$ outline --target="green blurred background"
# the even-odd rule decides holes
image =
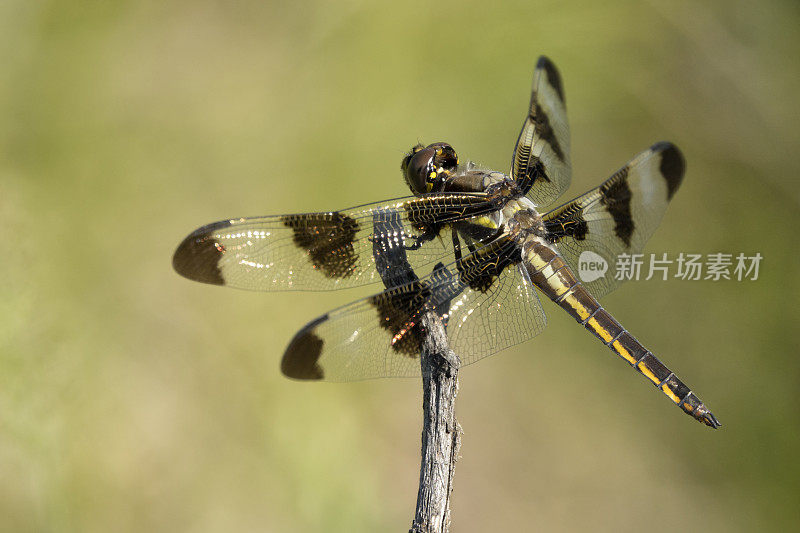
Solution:
[[[220,289],[186,281],[171,271],[170,257],[179,240],[198,225],[227,217],[333,209],[407,194],[398,169],[403,152],[417,141],[448,140],[462,156],[505,170],[528,102],[531,75],[538,54],[550,55],[563,73],[572,130],[574,177],[568,198],[594,186],[654,140],[672,140],[685,151],[689,174],[647,251],[763,254],[757,282],[633,281],[604,300],[608,309],[704,398],[725,426],[717,432],[693,422],[548,301],[549,327],[539,338],[462,371],[458,415],[465,432],[452,506],[454,531],[785,531],[800,522],[800,373],[798,224],[800,7],[793,1],[436,2],[310,2],[57,2],[6,0],[0,4],[0,225],[6,233],[0,268],[0,528],[4,531],[404,531],[411,524],[418,477],[421,394],[417,380],[387,380],[350,384],[302,384],[281,377],[278,360],[293,332],[314,316],[366,293],[264,294]]]

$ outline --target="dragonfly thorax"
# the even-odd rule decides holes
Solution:
[[[543,237],[546,233],[542,217],[538,212],[532,202],[526,197],[521,197],[510,201],[505,205],[501,211],[502,216],[510,234],[516,240],[520,241],[524,240],[527,236],[532,235]]]

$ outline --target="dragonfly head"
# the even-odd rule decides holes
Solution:
[[[443,185],[445,181],[458,166],[458,158],[454,149],[448,143],[438,142],[424,147],[420,144],[414,146],[404,158],[401,167],[406,181],[412,192],[416,195],[443,190]]]

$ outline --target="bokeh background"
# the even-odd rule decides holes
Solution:
[[[335,209],[407,194],[398,169],[403,152],[417,141],[448,140],[464,158],[505,170],[527,105],[536,56],[547,53],[563,72],[572,132],[574,179],[568,198],[596,185],[636,153],[658,140],[672,140],[686,152],[689,174],[647,251],[763,254],[758,281],[632,281],[604,300],[606,307],[704,398],[725,426],[714,432],[687,417],[548,301],[549,327],[539,338],[462,370],[458,414],[465,433],[452,504],[453,531],[787,531],[800,522],[800,384],[799,151],[800,7],[793,1],[426,2],[64,1],[5,0],[0,5],[0,227],[5,235],[0,262],[0,528],[4,531],[404,531],[411,523],[418,479],[421,396],[417,380],[386,380],[349,384],[302,384],[284,379],[277,368],[281,352],[293,333],[310,318],[368,292],[268,294],[228,290],[188,282],[171,271],[170,256],[182,236],[203,223],[228,217]]]

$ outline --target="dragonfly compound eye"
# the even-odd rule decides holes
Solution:
[[[412,149],[412,153],[408,154],[403,161],[402,167],[406,181],[411,190],[415,194],[421,194],[431,192],[436,192],[442,189],[443,183],[458,164],[458,159],[454,149],[447,143],[434,143],[424,148],[417,146]]]

